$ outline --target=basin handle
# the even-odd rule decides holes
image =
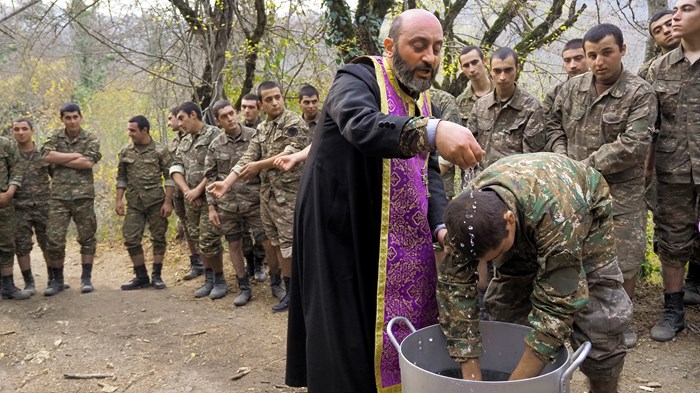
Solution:
[[[576,350],[572,356],[571,361],[568,367],[564,372],[561,377],[560,382],[560,392],[569,392],[569,388],[570,378],[573,373],[586,358],[591,349],[592,345],[589,341],[586,341]]]
[[[394,335],[392,329],[394,324],[398,322],[404,322],[408,326],[412,333],[416,332],[415,328],[409,320],[404,317],[398,316],[391,319],[387,325],[387,334],[391,342],[400,353],[400,345]]]

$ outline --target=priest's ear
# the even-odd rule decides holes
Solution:
[[[393,57],[394,43],[393,39],[387,36],[384,40],[384,47],[386,52],[386,56],[389,58]]]

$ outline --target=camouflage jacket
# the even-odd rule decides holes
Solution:
[[[322,121],[321,117],[322,111],[320,108],[316,115],[313,119],[308,120],[303,116],[301,116],[305,123],[306,123],[309,130],[309,141],[313,140],[313,137],[315,132],[318,127],[318,124]]]
[[[163,186],[168,187],[176,187],[169,175],[169,170],[172,164],[172,156],[168,149],[153,140],[146,146],[136,146],[132,143],[122,148],[118,155],[118,167],[116,188],[126,189],[126,198],[128,204],[145,208],[157,204],[163,204],[165,195]]]
[[[22,185],[24,171],[24,167],[20,162],[20,156],[17,147],[9,139],[0,136],[0,192],[6,192],[10,185],[14,184],[19,187]]]
[[[71,200],[95,197],[94,186],[93,168],[87,169],[74,169],[61,165],[57,164],[52,166],[53,174],[51,188],[51,199]],[[50,134],[48,138],[41,148],[42,157],[45,159],[48,154],[53,151],[64,153],[79,153],[95,164],[102,158],[100,151],[100,144],[95,135],[82,129],[79,132],[78,136],[72,140],[67,135],[65,129],[60,129]]]
[[[562,82],[546,93],[544,98],[542,102],[543,113],[546,114],[550,111],[554,103],[555,99],[562,87],[566,82]]]
[[[655,61],[664,55],[660,54],[650,59],[640,66],[639,71],[638,69],[637,75],[648,82],[651,83],[649,76],[651,76],[649,74],[650,68],[654,61]]]
[[[210,125],[204,124],[203,128],[196,134],[188,134],[183,137],[178,146],[170,171],[170,175],[177,172],[183,174],[188,187],[193,188],[197,187],[205,177],[205,160],[209,144],[221,133],[218,128]]]
[[[233,166],[242,156],[247,149],[256,131],[239,123],[241,132],[237,138],[224,133],[216,137],[209,146],[205,162],[205,175],[209,183],[225,179],[230,173]],[[260,201],[260,177],[257,176],[247,181],[237,181],[231,190],[218,200],[207,192],[207,202],[211,205],[215,205],[224,210],[232,212],[247,211],[259,205]]]
[[[450,93],[433,88],[429,89],[430,102],[441,110],[441,119],[449,121],[461,125],[461,114],[455,98]]]
[[[173,160],[176,155],[177,149],[182,139],[187,134],[178,130],[176,134],[173,138],[168,146],[168,149],[171,154]],[[173,193],[173,197],[176,198],[180,197],[180,190],[176,185]]]
[[[649,78],[657,95],[660,109],[660,130],[656,150],[656,174],[659,182],[678,184],[691,184],[700,185],[700,64],[697,60],[692,66],[682,52],[682,48],[678,47],[652,64],[649,73]]]
[[[14,196],[15,208],[31,208],[35,206],[42,206],[48,204],[51,194],[50,164],[44,161],[39,150],[35,147],[32,151],[26,152],[19,150],[20,158],[20,162],[24,162],[24,168],[26,168],[22,182],[22,187],[17,190]]]
[[[605,182],[599,173],[588,166],[558,154],[548,153],[536,153],[506,157],[487,168],[475,179],[472,187],[476,190],[489,189],[495,191],[517,217],[516,232],[513,247],[503,255],[496,266],[498,275],[518,277],[532,277],[531,310],[528,319],[534,330],[526,337],[526,342],[540,359],[547,362],[552,362],[572,331],[575,313],[588,305],[587,273],[617,262],[611,215],[612,202]],[[437,294],[440,310],[440,323],[447,338],[448,353],[459,363],[482,355],[483,351],[479,329],[479,308],[477,298],[477,262],[456,251],[439,268]],[[600,226],[606,224],[610,229],[601,236]],[[507,290],[519,291],[523,288],[514,287]],[[589,236],[594,231],[599,236]]]
[[[474,105],[480,97],[476,96],[473,92],[471,86],[471,82],[469,82],[464,90],[456,99],[459,110],[461,114],[462,120],[462,125],[467,126],[468,121]],[[491,86],[489,93],[493,92],[494,88],[495,88],[493,82],[489,79]]]
[[[260,124],[246,151],[231,171],[237,171],[248,163],[266,159],[283,152],[294,153],[302,150],[310,143],[307,126],[301,116],[289,110],[284,110],[275,120],[267,120]],[[295,200],[287,195],[296,195],[298,185],[304,165],[298,165],[293,169],[286,172],[275,168],[263,169],[259,175],[261,181],[260,198],[267,203],[273,196],[279,204]]]
[[[486,153],[480,167],[486,167],[501,158],[509,155],[542,151],[545,146],[545,134],[543,113],[539,102],[533,97],[516,85],[515,94],[505,103],[498,100],[494,91],[477,100],[469,117],[467,126],[474,134],[479,144]]]
[[[617,201],[615,208],[616,214],[639,210],[644,192],[644,163],[657,113],[654,94],[649,84],[637,76],[624,70],[616,83],[600,95],[596,94],[592,72],[586,73],[571,79],[565,83],[557,96],[550,112],[546,115],[547,121],[548,145],[553,152],[561,153],[592,166],[604,175],[611,188],[612,195]]]

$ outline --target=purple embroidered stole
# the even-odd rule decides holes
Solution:
[[[418,329],[438,323],[437,303],[435,294],[437,277],[431,232],[428,220],[428,206],[427,173],[428,152],[408,159],[385,159],[383,166],[383,198],[377,297],[377,309],[375,331],[375,373],[378,393],[401,392],[401,381],[398,352],[390,342],[385,332],[387,323],[395,316],[405,316]],[[383,113],[402,116],[416,116],[415,109],[419,104],[420,115],[427,116],[431,114],[429,98],[425,93],[421,94],[417,103],[401,91],[390,68],[385,66],[385,58],[372,57],[382,98],[381,107]],[[399,323],[394,329],[395,336],[400,343],[411,331]]]

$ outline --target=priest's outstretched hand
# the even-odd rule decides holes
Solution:
[[[442,157],[463,169],[475,166],[484,156],[485,152],[479,145],[471,131],[467,128],[457,124],[447,121],[440,121],[437,127],[435,140],[435,144],[439,153]]]

